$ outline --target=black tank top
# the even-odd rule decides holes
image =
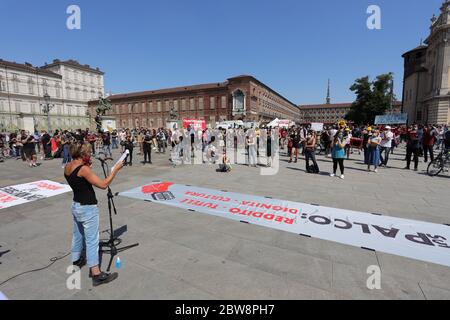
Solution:
[[[84,206],[85,205],[96,205],[98,204],[94,190],[92,184],[88,182],[85,178],[77,176],[80,170],[84,165],[81,165],[74,170],[69,176],[65,175],[66,180],[72,189],[74,194],[73,201],[79,203]]]

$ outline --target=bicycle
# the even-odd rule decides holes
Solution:
[[[441,152],[436,158],[435,160],[430,163],[427,170],[427,174],[432,177],[439,175],[442,171],[446,172],[450,172],[450,149],[447,149],[443,148]]]
[[[0,162],[4,162],[5,160],[6,159],[10,157],[9,153],[9,149],[8,149],[1,147],[0,148]]]

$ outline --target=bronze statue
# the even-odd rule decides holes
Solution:
[[[111,103],[107,98],[99,97],[99,104],[96,110],[97,114],[96,118],[95,116],[95,121],[97,126],[97,130],[100,134],[102,131],[102,115],[103,117],[106,113],[106,111],[108,111],[112,109]]]
[[[97,115],[104,116],[106,112],[112,109],[111,103],[107,98],[99,97],[99,104],[96,111],[97,111]]]
[[[170,120],[173,121],[178,121],[178,116],[177,111],[176,111],[174,106],[172,104],[170,110],[169,116],[170,114]]]

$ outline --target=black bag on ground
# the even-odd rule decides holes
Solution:
[[[57,159],[62,157],[63,148],[61,147],[59,147],[55,153],[53,158],[57,158]]]

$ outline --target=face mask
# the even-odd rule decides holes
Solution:
[[[84,164],[89,166],[92,165],[92,160],[90,155],[85,155],[82,159],[82,160]]]

